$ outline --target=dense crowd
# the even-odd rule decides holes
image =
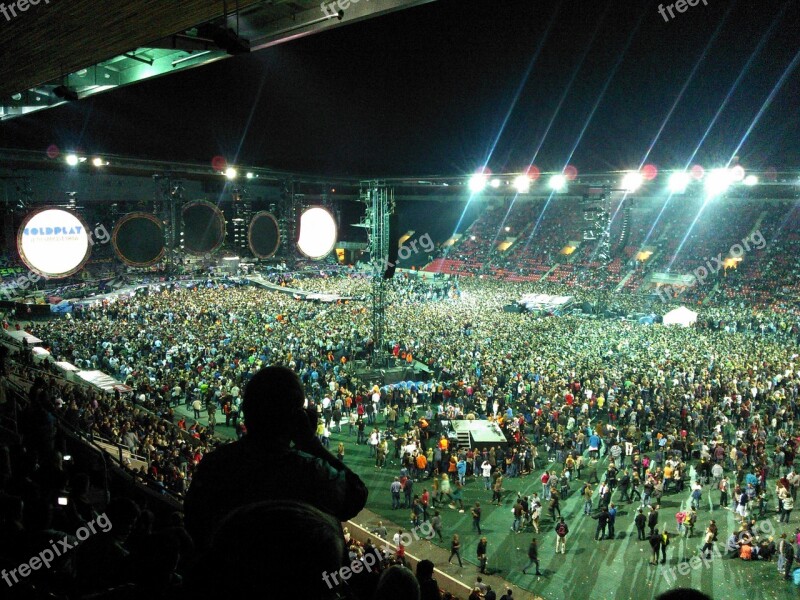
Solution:
[[[164,489],[184,494],[204,456],[215,447],[213,418],[207,428],[175,416],[175,405],[198,406],[239,426],[243,390],[262,365],[283,364],[295,371],[305,385],[308,403],[322,414],[321,437],[337,421],[356,429],[373,450],[377,467],[389,452],[385,431],[405,430],[394,449],[408,479],[423,472],[432,478],[431,513],[436,502],[457,503],[464,476],[480,475],[494,492],[498,477],[514,478],[551,464],[541,495],[521,497],[513,528],[536,527],[544,510],[555,523],[561,494],[570,493],[570,482],[579,476],[602,489],[581,492],[599,498],[605,536],[611,492],[648,499],[643,504],[657,505],[660,495],[685,485],[717,490],[725,477],[727,498],[744,523],[764,498],[789,523],[798,480],[792,468],[798,445],[795,423],[798,414],[797,329],[785,315],[738,306],[701,307],[698,325],[686,329],[640,324],[634,319],[588,317],[574,313],[560,317],[502,312],[502,307],[530,291],[563,292],[558,284],[514,285],[483,280],[437,281],[436,293],[415,281],[401,279],[391,285],[387,319],[387,351],[404,364],[424,363],[436,374],[433,381],[417,385],[375,387],[355,376],[351,364],[372,351],[368,303],[358,300],[319,304],[248,286],[211,284],[188,288],[176,286],[98,302],[65,318],[30,326],[56,359],[108,372],[133,388],[130,398],[90,393],[59,381],[37,382],[33,390],[73,427],[121,444],[151,461],[145,477]],[[486,415],[506,430],[510,451],[456,453],[430,441],[426,426],[440,418],[467,418]],[[289,287],[353,297],[363,296],[370,282],[347,273],[337,276],[286,280]],[[628,316],[654,308],[651,300],[584,290],[575,293],[579,302],[603,303]],[[601,474],[594,458],[601,452],[615,463]]]

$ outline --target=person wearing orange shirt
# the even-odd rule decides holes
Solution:
[[[416,457],[416,465],[418,472],[418,476],[421,477],[423,476],[427,467],[427,459],[424,453],[420,452]]]
[[[457,471],[457,460],[455,455],[451,455],[450,457],[450,461],[448,467],[448,473],[451,474],[451,478],[453,478],[453,476]]]

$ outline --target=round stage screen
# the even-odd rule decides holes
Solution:
[[[17,246],[20,257],[31,271],[48,278],[61,278],[69,276],[80,270],[89,258],[91,251],[90,235],[86,223],[75,213],[55,207],[43,207],[26,216],[19,230],[17,238]]]
[[[185,251],[192,254],[200,254],[213,253],[223,245],[226,233],[224,214],[213,204],[206,201],[194,201],[184,206],[182,210],[183,228],[183,241]]]
[[[152,214],[140,212],[124,215],[116,224],[112,236],[112,245],[118,257],[126,264],[137,267],[148,267],[158,262],[164,254],[165,250],[163,227],[162,222]]]
[[[250,223],[248,233],[248,241],[250,249],[254,256],[263,259],[270,258],[278,251],[280,243],[280,237],[278,223],[274,216],[270,212],[262,211],[254,215]]]
[[[306,257],[314,259],[321,259],[328,255],[333,249],[337,240],[337,228],[335,220],[329,211],[321,207],[314,207],[307,209],[300,217],[300,231],[298,243],[298,248]]]

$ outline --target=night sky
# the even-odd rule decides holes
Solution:
[[[654,1],[440,0],[425,5],[193,70],[112,91],[88,100],[0,123],[0,146],[44,150],[53,142],[61,148],[156,159],[205,162],[220,154],[233,163],[335,175],[384,176],[459,175],[485,164],[494,172],[519,172],[533,162],[543,170],[561,169],[570,162],[582,173],[634,168],[646,160],[663,168],[683,168],[697,149],[693,163],[720,167],[736,155],[747,169],[800,169],[800,1],[705,0],[666,23]],[[647,157],[647,153],[674,104],[674,109]],[[728,102],[702,141],[719,108]]]

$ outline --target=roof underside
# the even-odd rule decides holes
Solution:
[[[0,14],[3,33],[0,46],[0,120],[12,118],[143,80],[210,63],[240,52],[253,51],[325,30],[426,3],[433,0],[382,0],[378,2],[342,0],[331,9],[328,2],[325,13],[318,0],[184,0],[169,2],[162,0],[133,0],[99,3],[95,0],[46,0],[33,7],[31,0],[18,0],[14,16]],[[19,11],[19,4],[28,7],[24,13]]]

